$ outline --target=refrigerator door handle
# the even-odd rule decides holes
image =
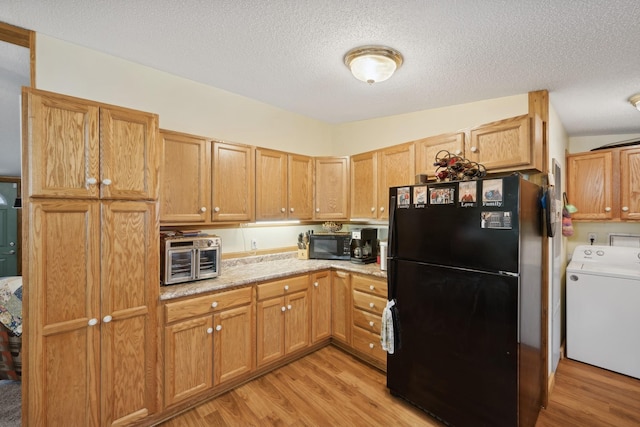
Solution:
[[[388,259],[395,257],[396,249],[394,243],[395,216],[396,204],[396,197],[397,196],[393,195],[390,197],[389,216],[388,244]]]

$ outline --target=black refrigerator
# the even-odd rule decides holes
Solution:
[[[390,188],[390,204],[388,268],[389,300],[395,300],[394,324],[395,349],[387,358],[387,385],[392,395],[403,398],[447,424],[455,426],[534,426],[541,406],[542,377],[541,326],[542,241],[541,188],[518,174],[468,181],[431,183]]]

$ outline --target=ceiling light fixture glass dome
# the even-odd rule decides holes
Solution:
[[[352,49],[344,55],[344,63],[350,69],[352,73],[357,79],[371,84],[384,81],[391,77],[396,70],[403,64],[403,56],[396,50],[389,47],[381,46],[363,46]]]
[[[629,98],[629,101],[636,109],[640,110],[640,93],[634,95]]]

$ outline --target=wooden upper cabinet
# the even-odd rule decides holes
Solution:
[[[487,170],[498,171],[530,169],[534,160],[533,146],[530,137],[530,117],[525,115],[490,123],[471,129],[469,139],[465,144],[464,154],[467,159],[484,165]]]
[[[635,147],[620,150],[620,208],[620,217],[624,220],[640,220],[640,148]]]
[[[261,148],[256,148],[256,218],[259,220],[283,220],[287,218],[287,161],[288,157],[287,153]]]
[[[389,188],[402,185],[412,185],[415,181],[415,143],[408,143],[394,146],[378,151],[378,219],[388,219]]]
[[[567,156],[567,192],[570,203],[577,207],[578,211],[572,214],[572,218],[578,220],[605,220],[614,218],[614,203],[612,173],[613,155],[612,151],[598,151]]]
[[[306,156],[294,154],[288,154],[288,171],[287,175],[288,181],[288,219],[309,220],[313,218],[313,158]]]
[[[212,221],[228,221],[249,222],[255,220],[255,148],[251,146],[214,141],[212,157],[213,161],[212,172]]]
[[[23,146],[23,163],[28,173],[24,178],[28,195],[34,197],[90,198],[123,199],[157,199],[159,190],[159,170],[161,151],[158,139],[158,115],[113,106],[109,106],[77,98],[28,88],[23,88],[23,96],[25,132],[23,137],[28,140]]]
[[[455,133],[450,133],[429,137],[415,141],[416,149],[416,174],[426,174],[429,179],[435,179],[435,172],[436,168],[434,164],[436,158],[440,153],[440,157],[444,156],[447,152],[453,155],[464,156],[464,149],[465,135],[462,131]]]
[[[348,200],[349,184],[349,157],[317,157],[315,160],[315,192],[314,201],[315,205],[314,214],[314,219],[319,220],[343,220],[348,218],[349,214]]]
[[[210,216],[210,186],[211,178],[210,171],[211,143],[207,139],[165,130],[161,130],[160,134],[164,145],[164,156],[160,189],[160,222],[205,222]]]
[[[369,152],[356,155],[350,157],[350,181],[351,219],[377,219],[378,214],[377,209],[378,204],[377,199],[378,195],[377,184],[377,152]]]

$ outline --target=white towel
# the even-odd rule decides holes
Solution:
[[[391,309],[395,304],[395,300],[389,300],[386,305],[383,311],[382,315],[381,328],[380,339],[382,348],[390,354],[394,354],[394,338],[393,317]]]

